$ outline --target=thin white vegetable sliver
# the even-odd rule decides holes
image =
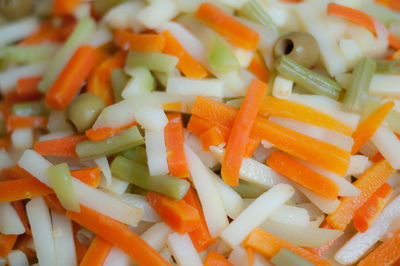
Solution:
[[[165,143],[164,131],[154,132],[148,131],[150,130],[145,130],[145,141],[147,158],[148,158],[147,162],[149,170],[150,175],[154,176],[159,175],[168,174],[169,172],[168,164],[167,159],[167,153]]]
[[[130,1],[128,2],[124,2],[114,7],[104,16],[104,20],[107,24],[113,28],[120,29],[127,29],[131,28],[135,32],[142,32],[145,28],[145,26],[137,20],[137,15],[146,5],[141,1]]]
[[[4,168],[6,168],[11,167],[14,163],[9,154],[3,147],[1,150],[0,148],[0,171]]]
[[[199,196],[206,222],[211,235],[215,237],[219,236],[223,229],[228,226],[228,221],[226,213],[220,196],[217,189],[214,184],[213,177],[214,179],[215,174],[205,166],[197,155],[185,144],[184,146],[186,157],[191,175],[192,180]]]
[[[282,224],[288,224],[298,226],[305,226],[309,225],[310,221],[310,217],[306,209],[288,205],[283,205],[278,208],[278,209],[274,211],[268,219],[275,222]]]
[[[400,95],[400,77],[396,75],[378,74],[374,74],[371,81],[369,89],[369,95],[376,96],[380,96],[399,97]]]
[[[105,180],[104,179],[100,179],[100,182],[99,187],[105,190],[105,191],[113,193],[119,195],[124,194],[127,189],[129,186],[129,182],[124,181],[117,178],[112,177],[111,182],[111,183],[108,187]]]
[[[162,250],[166,245],[167,243],[167,239],[169,234],[173,233],[173,231],[169,226],[162,222],[161,223],[157,223],[152,226],[142,234],[139,236],[158,252]]]
[[[178,12],[175,2],[171,0],[166,0],[162,1],[157,1],[153,3],[145,8],[137,15],[137,19],[142,23],[148,28],[153,29],[160,26],[164,23],[168,22],[176,16]]]
[[[89,42],[89,44],[95,47],[98,47],[106,43],[110,42],[113,38],[113,36],[109,29],[106,27],[99,27],[95,33],[94,33]]]
[[[239,215],[243,208],[243,201],[240,195],[228,185],[222,180],[222,179],[214,177],[213,179],[215,186],[218,190],[225,209],[227,215],[233,219],[234,219]]]
[[[14,42],[24,38],[34,33],[40,26],[40,21],[36,18],[32,17],[28,17],[28,18],[23,19],[13,23],[9,23],[0,28],[0,47]]]
[[[264,221],[278,208],[294,195],[294,188],[286,184],[278,184],[260,196],[237,217],[221,234],[221,238],[232,247],[238,246],[254,228],[260,225]]]
[[[25,231],[25,229],[16,211],[10,202],[0,202],[0,233],[8,235],[12,234],[17,235],[23,234]]]
[[[135,118],[138,123],[139,124],[145,129],[154,132],[159,132],[163,130],[167,124],[168,120],[165,114],[165,113],[161,107],[145,107],[135,113]]]
[[[107,159],[106,156],[104,156],[94,159],[94,162],[97,164],[106,180],[106,185],[107,187],[111,185],[112,181],[112,177],[110,167]]]
[[[33,135],[33,129],[31,128],[21,128],[23,129],[18,129],[14,130],[11,134],[11,140],[13,147],[20,150],[24,150],[33,147],[34,136]]]
[[[303,187],[294,183],[293,182],[293,186],[298,190],[299,190],[312,202],[322,211],[327,214],[332,213],[335,211],[340,204],[340,202],[338,199],[332,200],[327,199]]]
[[[350,162],[349,167],[346,173],[346,176],[357,175],[362,173],[366,170],[368,163],[368,158],[367,156],[359,155],[352,155],[350,158]]]
[[[381,125],[372,137],[371,140],[376,147],[382,155],[389,163],[394,169],[400,169],[400,141],[397,137],[393,132],[393,131]]]
[[[378,217],[375,222],[366,232],[362,233],[357,233],[344,245],[343,245],[335,255],[335,260],[345,265],[352,264],[354,263],[366,252],[385,235],[389,228],[393,220],[400,216],[400,196],[397,196],[392,202],[387,205]]]
[[[285,78],[280,75],[278,75],[275,79],[272,93],[274,97],[282,99],[286,99],[291,95],[293,86],[293,81]]]
[[[173,233],[168,236],[168,245],[174,257],[179,265],[184,265],[201,266],[203,265],[197,252],[193,245],[191,240],[187,233],[183,235],[177,233]]]
[[[45,184],[50,187],[51,187],[48,178],[46,170],[49,167],[53,165],[42,156],[40,154],[33,150],[26,150],[22,155],[18,163],[19,166],[27,171],[35,177],[41,182]]]
[[[20,250],[13,250],[7,255],[8,265],[11,266],[29,266],[29,263],[27,257],[24,252],[23,252]],[[1,266],[1,261],[0,264]]]
[[[204,151],[203,148],[201,141],[199,137],[193,134],[188,133],[185,137],[185,141],[190,148],[191,148],[200,159],[208,168],[212,169],[217,166],[218,162],[211,153],[210,151]],[[184,130],[187,132],[189,131]]]
[[[41,266],[52,266],[57,265],[56,262],[55,248],[53,239],[52,234],[52,229],[50,216],[48,208],[42,197],[34,197],[27,203],[26,208],[29,224],[30,224],[35,247],[38,260]]]
[[[60,234],[56,234],[54,237],[55,252],[57,263],[57,265],[62,266],[73,266],[77,265],[76,253],[71,221],[65,216],[57,213],[53,211],[51,211],[52,224],[53,228],[53,232],[60,232]]]
[[[224,86],[225,86],[223,81],[218,79],[196,79],[181,77],[170,77],[167,81],[167,85],[166,89],[168,93],[186,95],[200,95],[210,97],[224,98]]]
[[[132,265],[132,262],[130,258],[127,254],[117,247],[115,246],[113,246],[107,256],[104,262],[103,266],[128,266]]]
[[[243,247],[239,246],[236,246],[229,255],[228,260],[230,262],[235,266],[239,266],[248,265],[248,257],[246,251]]]
[[[125,202],[131,205],[141,209],[143,210],[143,214],[142,219],[143,221],[152,222],[157,222],[161,221],[161,219],[148,202],[147,203],[146,197],[140,195],[127,193],[123,193],[125,194],[120,195],[120,199]]]

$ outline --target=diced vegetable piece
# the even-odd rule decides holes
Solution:
[[[39,84],[39,88],[41,92],[46,92],[57,78],[68,61],[77,48],[90,38],[95,31],[96,24],[92,19],[88,18],[82,18],[76,27],[73,32],[65,43],[60,49],[57,54],[51,62],[42,80]]]
[[[121,94],[123,99],[127,99],[142,94],[148,93],[154,90],[155,84],[154,79],[152,75],[148,69],[144,67],[137,67],[130,69],[126,69],[127,73],[133,77],[126,83],[126,85]]]
[[[235,55],[231,50],[229,46],[222,40],[218,37],[215,37],[215,38],[212,44],[209,56],[209,62],[211,67],[214,71],[223,72],[231,70],[238,69],[240,66],[238,60]]]
[[[274,81],[274,85],[272,91],[272,95],[275,97],[279,99],[286,99],[291,95],[293,86],[293,81],[285,78],[280,75],[279,75],[275,77]]]
[[[122,92],[126,86],[129,80],[128,76],[125,73],[121,68],[116,68],[118,69],[114,69],[111,73],[111,82],[114,94],[115,103],[116,102],[118,102],[124,99],[122,97]]]
[[[168,236],[168,245],[174,257],[180,265],[186,265],[201,266],[203,265],[198,254],[191,241],[188,234],[181,235],[177,233],[173,233]]]
[[[302,66],[286,56],[282,55],[277,63],[276,68],[279,73],[286,78],[292,80],[314,94],[323,95],[331,98],[337,100],[342,89],[340,85],[335,81],[327,77],[312,71]]]
[[[356,65],[353,70],[352,82],[349,89],[347,89],[344,98],[343,102],[343,106],[346,110],[359,113],[362,111],[365,102],[368,95],[368,89],[370,85],[373,75],[376,69],[376,63],[372,60],[368,58],[364,57],[358,61]]]
[[[141,146],[139,146],[129,149],[127,149],[123,151],[116,154],[118,156],[122,156],[130,160],[143,165],[147,165],[147,159],[146,150],[145,148]]]
[[[46,171],[50,182],[51,187],[53,188],[56,193],[57,197],[60,201],[64,208],[68,210],[79,211],[79,204],[75,192],[73,188],[72,181],[69,170],[68,166],[65,162],[60,164],[49,167]]]
[[[116,157],[111,165],[111,171],[114,176],[123,180],[127,181],[147,190],[153,191],[178,200],[182,198],[186,194],[188,189],[190,185],[187,181],[182,179],[169,176],[151,176],[145,166],[139,163],[132,161],[120,156]]]
[[[250,0],[244,4],[240,10],[240,14],[244,16],[246,18],[252,21],[260,24],[271,29],[272,30],[276,32],[278,32],[278,30],[272,20],[268,14],[264,9],[258,2],[257,0]]]
[[[149,69],[149,70],[162,72],[165,73],[171,73],[174,69],[177,64],[179,59],[177,57],[157,52],[144,52],[130,51],[127,58],[126,65],[126,69],[131,69],[137,67],[144,67]]]
[[[34,102],[29,102],[14,104],[12,107],[12,112],[14,115],[21,116],[37,116],[48,115],[49,111],[46,107],[43,101],[32,101]]]
[[[313,264],[302,257],[296,254],[285,248],[282,248],[275,256],[270,259],[270,261],[275,264],[273,265],[280,266],[290,265],[307,266],[311,266],[315,264]]]
[[[107,139],[96,142],[89,140],[83,141],[76,145],[76,152],[79,157],[84,160],[92,159],[101,156],[111,154],[130,148],[144,144],[143,138],[140,133],[137,127],[134,126],[118,134]]]

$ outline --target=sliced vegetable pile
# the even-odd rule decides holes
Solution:
[[[91,265],[191,265],[400,265],[400,59],[400,5],[394,0],[311,1],[301,0],[155,0],[88,0],[13,0],[0,3],[0,266],[35,265],[48,266]]]

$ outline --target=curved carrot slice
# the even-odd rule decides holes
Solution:
[[[4,181],[0,182],[0,202],[14,201],[24,199],[30,198],[36,196],[40,196],[47,195],[54,192],[53,190],[32,176],[31,178],[26,178]]]
[[[28,128],[45,128],[48,122],[48,117],[44,116],[23,116],[10,115],[7,119],[7,123],[6,127],[8,132],[14,131],[15,129]]]
[[[224,143],[225,143],[225,139],[223,135],[220,130],[216,127],[212,127],[200,135],[200,139],[202,143],[203,149],[205,151],[209,151],[209,146],[218,146]]]
[[[98,236],[96,236],[90,245],[83,258],[80,264],[80,266],[102,266],[107,257],[107,256],[111,249],[112,248],[112,244],[102,238]]]
[[[75,148],[78,143],[86,139],[86,135],[75,135],[56,139],[47,140],[35,143],[34,148],[38,153],[44,156],[50,155],[57,156],[77,158],[78,157],[75,151]]]
[[[136,34],[127,30],[117,29],[114,36],[114,41],[117,46],[124,50],[128,50],[154,52],[162,52],[164,48],[165,44],[165,39],[162,35],[156,34]]]
[[[252,59],[248,67],[248,70],[252,73],[260,80],[264,82],[268,82],[269,78],[269,72],[265,64],[261,58],[258,54],[255,54]]]
[[[88,185],[93,187],[97,187],[99,184],[100,180],[100,176],[101,172],[99,167],[94,167],[96,168],[85,168],[71,171],[70,173],[71,175],[72,176],[78,179],[84,183]]]
[[[130,127],[137,125],[137,124],[136,120],[132,122],[117,128],[105,127],[94,129],[88,129],[85,133],[85,134],[90,140],[95,141],[99,141],[113,136],[117,134],[121,131]]]

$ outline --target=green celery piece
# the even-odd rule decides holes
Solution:
[[[270,259],[270,260],[274,265],[279,266],[286,266],[290,265],[303,266],[312,266],[316,265],[308,261],[304,258],[292,252],[286,248],[282,248],[275,256]]]
[[[116,68],[118,69],[114,69],[111,74],[111,82],[113,90],[114,96],[115,101],[118,102],[123,100],[122,96],[121,95],[122,92],[129,80],[129,78],[121,68]]]
[[[42,92],[46,92],[51,86],[63,69],[77,48],[82,45],[89,40],[96,30],[96,24],[94,20],[88,17],[86,17],[81,19],[68,39],[63,46],[59,50],[54,58],[50,63],[44,75],[42,80],[39,84],[39,90]]]
[[[126,0],[94,0],[93,3],[93,7],[96,14],[101,15],[105,14],[106,12],[115,6],[123,2],[128,1]]]
[[[133,79],[132,83],[128,84],[129,90],[129,95],[139,95],[143,94],[148,93],[154,90],[155,85],[155,81],[154,78],[148,68],[142,67],[136,67],[134,68],[126,67],[125,70]]]
[[[241,67],[238,60],[235,55],[230,48],[229,45],[224,42],[221,38],[217,37],[215,37],[213,43],[212,43],[209,55],[209,62],[212,69],[219,72],[224,72],[237,69]]]
[[[48,115],[50,111],[46,106],[44,102],[45,101],[33,101],[31,102],[27,102],[15,104],[12,107],[12,112],[14,115],[21,116],[37,116]]]
[[[400,60],[380,60],[376,61],[376,71],[377,73],[388,74],[399,74],[400,72]]]
[[[169,55],[157,52],[148,52],[134,51],[130,51],[127,58],[126,65],[126,70],[132,69],[136,67],[143,67],[147,68],[152,71],[157,71],[165,73],[169,73],[173,71],[178,62],[178,58],[174,56]]]
[[[323,75],[317,73],[299,64],[293,60],[284,55],[282,55],[277,62],[276,67],[276,71],[284,77],[293,81],[312,93],[314,94],[327,96],[335,100],[339,99],[340,93],[342,89],[339,83]]]
[[[397,111],[392,109],[388,114],[384,120],[388,125],[390,129],[399,134],[400,134],[400,122],[399,124],[400,118],[400,113]],[[379,102],[369,99],[368,99],[365,104],[362,115],[360,121],[362,121],[377,108],[381,105]]]
[[[253,22],[257,23],[269,28],[275,32],[279,32],[277,28],[270,17],[266,12],[263,6],[260,5],[257,0],[249,0],[248,2],[243,5],[239,12],[239,14]]]
[[[65,209],[77,212],[81,211],[80,210],[79,204],[74,190],[70,173],[68,166],[65,162],[60,164],[51,166],[47,169],[47,173],[51,187],[53,188],[60,202]]]
[[[36,45],[24,45],[22,46],[16,45],[4,47],[0,49],[0,57],[8,63],[25,64],[36,63],[44,60],[51,59],[60,47],[59,45],[47,43]]]
[[[83,160],[87,160],[96,158],[102,156],[116,153],[137,146],[144,144],[144,140],[136,125],[130,128],[123,131],[116,135],[100,141],[95,142],[90,140],[86,140],[81,142],[76,145],[76,152],[79,158]]]
[[[0,114],[0,137],[5,137],[6,133],[6,124],[4,119],[1,113]]]
[[[257,184],[252,184],[247,182],[239,181],[239,185],[235,187],[231,187],[243,198],[256,198],[265,192],[268,189],[255,185]]]
[[[122,156],[134,162],[146,165],[147,163],[147,158],[146,149],[142,146],[138,146],[136,147],[122,151],[117,154],[118,156]]]
[[[121,156],[116,157],[111,165],[111,174],[115,177],[133,184],[144,189],[156,192],[177,200],[182,199],[186,194],[190,186],[189,182],[183,179],[178,178],[166,175],[154,176],[150,176],[148,171],[147,166],[130,160]]]
[[[356,112],[361,113],[366,100],[368,96],[368,92],[369,86],[376,69],[376,64],[374,60],[364,57],[359,59],[353,70],[352,81],[349,88],[344,95],[343,106],[346,111]]]

